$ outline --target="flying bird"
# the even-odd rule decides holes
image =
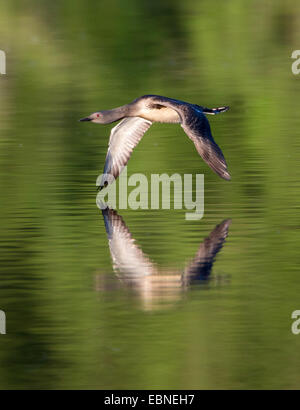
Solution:
[[[78,121],[89,121],[101,124],[107,124],[121,120],[111,131],[103,175],[100,185],[101,188],[109,183],[108,175],[112,175],[116,179],[128,162],[133,150],[150,127],[153,122],[168,123],[179,123],[187,135],[193,142],[199,154],[215,173],[225,180],[231,179],[223,153],[213,138],[208,120],[206,114],[214,115],[229,110],[228,106],[209,109],[205,107],[166,97],[157,95],[145,95],[138,98],[129,104],[109,110],[98,111]]]
[[[217,255],[222,248],[227,237],[231,219],[225,220],[215,227],[209,235],[199,246],[194,258],[190,261],[182,271],[175,269],[161,269],[145,255],[141,249],[136,243],[134,238],[130,232],[123,219],[116,211],[108,208],[102,210],[114,271],[122,284],[136,291],[148,309],[153,308],[156,302],[165,301],[171,302],[177,299],[183,291],[187,291],[193,283],[207,283],[211,277],[211,271]]]

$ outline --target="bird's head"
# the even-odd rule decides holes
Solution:
[[[83,122],[84,121],[88,121],[96,123],[103,124],[107,123],[107,121],[104,115],[101,111],[93,113],[87,117],[80,119],[79,121]]]

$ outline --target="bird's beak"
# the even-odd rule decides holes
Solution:
[[[87,118],[83,118],[79,120],[80,122],[85,121],[91,121],[91,118],[89,117],[85,117]]]

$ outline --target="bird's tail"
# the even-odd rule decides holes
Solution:
[[[202,110],[204,114],[216,115],[216,114],[224,112],[228,110],[229,110],[229,106],[222,106],[224,107],[212,108],[213,109],[202,107]]]

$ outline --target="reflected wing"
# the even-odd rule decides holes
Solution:
[[[114,269],[118,270],[122,275],[123,278],[133,279],[143,277],[147,275],[151,275],[157,272],[155,267],[149,259],[135,243],[135,241],[122,218],[112,209],[107,208],[102,211],[109,243],[110,252],[113,261]]]
[[[136,291],[139,295],[143,303],[144,309],[151,310],[157,308],[165,308],[175,301],[179,297],[182,287],[181,276],[170,273],[167,275],[160,275],[155,265],[145,256],[141,250],[136,244],[122,218],[114,211],[108,209],[102,211],[109,241],[109,245],[115,271],[119,272],[118,277],[123,283]],[[104,275],[99,275],[102,279]],[[98,278],[98,283],[101,283]]]
[[[224,242],[228,235],[228,230],[231,223],[230,219],[224,220],[221,224],[217,225],[207,238],[204,241],[200,246],[193,260],[185,270],[183,276],[183,281],[187,284],[195,280],[203,280],[208,279],[216,256],[223,246]]]
[[[113,128],[112,128],[109,141],[109,145],[106,158],[103,174],[108,174],[113,175],[116,180],[123,168],[127,163],[131,155],[133,150],[146,132],[152,124],[152,122],[139,117],[126,117]],[[106,185],[107,179],[103,176],[100,187]]]

